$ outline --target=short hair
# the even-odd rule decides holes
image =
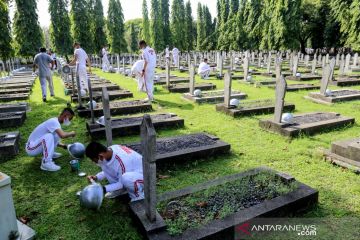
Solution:
[[[204,58],[204,62],[208,61],[208,59],[206,58]]]
[[[88,144],[85,150],[85,154],[88,158],[92,159],[96,159],[100,153],[103,153],[107,151],[107,147],[97,142],[92,142]]]
[[[80,43],[78,42],[74,42],[73,46],[80,46]]]
[[[146,47],[147,44],[145,40],[143,40],[139,41],[139,43],[140,47],[141,45],[145,45]]]
[[[74,112],[71,108],[67,107],[66,108],[65,107],[61,113],[61,115],[67,112],[68,113],[69,113],[73,116],[76,114]]]
[[[39,47],[39,52],[43,53],[46,52],[46,48],[42,47],[40,49]]]

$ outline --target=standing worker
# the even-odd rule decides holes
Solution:
[[[49,81],[49,88],[52,98],[54,95],[54,90],[52,82],[50,82],[51,78],[51,71],[49,66],[51,63],[51,69],[53,66],[53,60],[46,52],[46,48],[41,47],[39,51],[40,53],[35,56],[34,59],[33,69],[34,75],[37,67],[39,70],[39,76],[42,92],[42,96],[43,102],[47,102],[47,95],[46,82]]]
[[[80,83],[80,90],[85,90],[86,92],[90,91],[88,90],[87,73],[87,65],[89,68],[89,73],[91,73],[91,65],[90,61],[86,52],[81,48],[80,43],[76,42],[74,44],[74,50],[75,48],[74,55],[74,59],[68,64],[71,66],[77,65],[77,70],[76,70],[79,77]]]
[[[142,77],[144,78],[144,82],[146,90],[148,97],[145,101],[152,101],[154,100],[153,93],[154,77],[155,73],[156,61],[156,53],[154,49],[150,48],[144,40],[139,41],[139,47],[142,51],[142,57],[144,61],[144,67],[142,71]]]

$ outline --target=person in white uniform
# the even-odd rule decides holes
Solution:
[[[138,83],[138,91],[144,92],[147,93],[145,85],[144,78],[142,74],[142,70],[144,69],[144,65],[145,61],[143,60],[137,60],[133,65],[131,69],[131,74],[134,75]]]
[[[61,167],[55,164],[53,160],[62,157],[60,153],[55,152],[55,148],[58,146],[65,149],[68,147],[65,145],[60,143],[60,139],[68,138],[73,137],[76,135],[74,131],[70,132],[64,132],[61,127],[61,124],[65,126],[69,126],[75,114],[71,108],[65,108],[58,117],[52,118],[42,123],[36,127],[30,135],[26,144],[25,149],[28,155],[34,157],[42,154],[42,160],[40,168],[45,171],[57,171],[61,169]]]
[[[39,52],[34,58],[33,72],[35,73],[37,67],[39,70],[39,77],[41,86],[43,102],[47,102],[47,80],[49,83],[49,89],[52,97],[53,95],[54,97],[54,90],[52,82],[51,73],[51,69],[53,66],[53,59],[47,54],[46,49],[47,48],[40,48]]]
[[[205,58],[203,62],[200,63],[198,70],[198,74],[200,75],[201,79],[208,79],[210,74],[211,68],[208,64],[208,59]]]
[[[102,171],[93,176],[89,176],[87,180],[101,181],[105,179],[110,183],[103,187],[106,198],[114,198],[125,193],[127,191],[131,201],[136,201],[144,198],[143,183],[143,171],[142,156],[135,151],[127,147],[120,145],[115,145],[107,147],[97,142],[91,142],[86,148],[85,152],[86,156],[99,166],[102,170]]]
[[[88,92],[88,87],[87,68],[88,65],[89,69],[89,73],[91,73],[91,64],[88,56],[86,52],[81,48],[80,44],[76,42],[75,44],[74,42],[74,50],[75,48],[74,55],[74,59],[68,64],[71,66],[77,65],[77,72],[79,77],[80,83],[80,89],[85,91]]]
[[[108,72],[110,69],[110,63],[108,57],[108,51],[107,46],[104,46],[102,49],[102,71],[104,72]]]
[[[179,56],[179,51],[175,46],[172,51],[173,59],[174,66],[178,66],[179,62],[178,64]]]
[[[142,71],[142,77],[144,77],[144,83],[148,98],[144,100],[148,101],[152,101],[154,100],[153,93],[154,79],[156,64],[157,59],[156,57],[156,53],[154,49],[150,48],[144,40],[143,40],[139,42],[139,46],[142,51],[142,59],[145,61],[143,70]]]

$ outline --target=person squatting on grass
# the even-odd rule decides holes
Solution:
[[[34,157],[41,154],[43,156],[40,168],[45,171],[49,171],[53,172],[61,169],[61,167],[55,164],[53,160],[61,157],[62,155],[59,153],[55,152],[55,148],[58,146],[65,149],[68,147],[64,144],[59,143],[61,139],[73,137],[77,134],[74,131],[70,132],[64,132],[61,127],[61,124],[65,126],[69,126],[75,114],[71,108],[65,108],[58,117],[51,118],[37,126],[30,135],[26,144],[26,151],[28,155]]]
[[[101,181],[106,178],[110,184],[104,186],[105,198],[115,198],[127,191],[132,201],[136,201],[144,198],[143,173],[142,156],[135,151],[127,147],[119,145],[115,145],[108,147],[96,142],[91,142],[86,148],[85,152],[86,156],[90,159],[103,170],[94,176],[88,176],[88,180]]]

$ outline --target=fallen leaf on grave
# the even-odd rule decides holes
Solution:
[[[158,178],[161,179],[167,179],[171,177],[168,175],[158,175]]]
[[[23,217],[19,217],[21,218],[19,219],[21,223],[26,224],[31,220],[26,216],[21,216]]]
[[[73,204],[75,203],[68,203],[64,206],[67,208],[75,205]]]
[[[208,203],[206,202],[199,202],[195,204],[197,205],[195,206],[200,207],[206,207]]]
[[[214,219],[219,219],[220,217],[219,211],[218,213],[217,211],[214,215]]]

